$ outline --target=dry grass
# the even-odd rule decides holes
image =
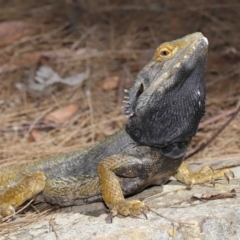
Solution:
[[[192,142],[189,150],[190,152],[205,142],[224,124],[233,113],[239,103],[240,95],[240,36],[238,22],[240,4],[236,1],[178,1],[173,2],[163,1],[110,1],[106,0],[90,1],[79,1],[79,6],[69,1],[27,1],[21,2],[16,1],[0,1],[0,21],[21,20],[28,24],[27,32],[20,36],[15,36],[14,42],[10,37],[5,44],[0,46],[0,112],[1,116],[0,137],[0,165],[4,165],[36,159],[59,153],[81,149],[91,145],[123,127],[126,119],[122,112],[122,97],[123,88],[127,88],[138,72],[151,56],[154,48],[161,42],[178,38],[192,32],[201,31],[207,36],[210,42],[208,71],[206,75],[207,95],[207,112],[200,130]],[[47,63],[62,76],[70,76],[85,70],[88,63],[91,70],[90,78],[82,84],[73,87],[57,84],[44,92],[38,93],[17,89],[16,84],[25,83],[27,78],[35,71],[42,57],[47,58]],[[222,133],[207,147],[192,157],[190,161],[202,161],[206,159],[217,161],[221,159],[234,159],[240,164],[240,118],[239,113]],[[74,117],[64,124],[49,125],[42,122],[43,117],[52,110],[66,106],[71,103],[78,103],[79,111]],[[104,81],[113,76],[119,76],[119,82],[117,86],[104,89],[100,88]],[[38,141],[29,141],[32,129],[39,129],[41,137]]]

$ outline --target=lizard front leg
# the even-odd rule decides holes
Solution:
[[[34,172],[30,174],[25,176],[21,181],[21,182],[11,187],[6,190],[3,195],[0,196],[0,220],[3,216],[4,217],[15,213],[15,208],[19,206],[25,202],[27,200],[32,198],[42,191],[45,185],[45,176],[43,172]]]
[[[124,155],[114,155],[107,158],[100,162],[98,166],[98,171],[101,190],[102,195],[104,200],[106,204],[109,208],[113,216],[117,215],[118,213],[124,216],[134,215],[133,216],[144,214],[145,216],[145,211],[150,210],[142,201],[134,200],[128,201],[124,199],[123,191],[122,191],[119,178],[116,174],[116,172],[120,172],[124,171],[125,177],[132,178],[137,177],[138,172],[134,170],[139,168],[142,164],[139,159],[132,156]]]
[[[233,172],[228,169],[214,170],[211,167],[207,166],[203,167],[198,173],[193,173],[189,168],[186,163],[182,163],[180,167],[178,169],[176,174],[174,175],[173,175],[177,180],[190,186],[190,188],[195,184],[210,183],[215,184],[215,180],[223,178],[227,179],[229,182],[229,176],[234,177],[234,176]]]

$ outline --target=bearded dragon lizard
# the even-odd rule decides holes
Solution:
[[[207,39],[200,33],[194,33],[174,41],[164,43],[159,46],[150,62],[141,70],[131,88],[127,91],[129,99],[124,112],[129,116],[126,127],[92,147],[82,151],[78,151],[20,165],[11,165],[0,169],[0,215],[3,217],[14,213],[15,209],[27,200],[39,195],[44,197],[45,201],[62,206],[79,205],[104,200],[113,216],[119,214],[126,216],[131,215],[140,215],[149,209],[143,202],[136,200],[127,201],[124,197],[138,192],[151,185],[160,185],[168,181],[169,177],[175,174],[176,178],[188,184],[203,183],[224,176],[230,170],[207,171],[203,170],[198,173],[191,173],[185,164],[181,164],[187,149],[187,144],[196,133],[200,121],[205,111],[205,99],[204,72],[206,64],[208,43]]]

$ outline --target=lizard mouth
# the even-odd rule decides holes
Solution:
[[[207,45],[209,44],[208,39],[205,37],[203,37],[203,39]]]

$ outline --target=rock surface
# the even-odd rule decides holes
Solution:
[[[240,198],[238,195],[240,191],[240,179],[234,179],[228,185],[225,180],[217,184],[215,188],[211,186],[194,186],[192,190],[186,190],[185,186],[173,181],[163,187],[163,192],[161,187],[153,187],[133,197],[142,200],[154,211],[162,215],[162,217],[153,212],[147,213],[148,219],[143,216],[132,218],[115,217],[112,224],[108,224],[105,220],[107,216],[106,209],[102,203],[96,203],[78,207],[64,208],[55,211],[45,216],[41,216],[33,221],[25,223],[21,223],[19,216],[11,223],[0,225],[0,240],[4,240],[8,239],[15,240],[19,239],[30,240],[30,239],[67,240],[81,239],[85,240],[102,240],[106,239],[111,240],[132,240],[155,240],[184,239],[188,240],[195,239],[214,239],[219,240],[232,239],[240,239]],[[193,195],[200,196],[203,194],[213,195],[225,192],[229,192],[235,188],[237,196],[234,198],[228,198],[213,200],[192,200]],[[1,232],[6,227],[5,231]]]

